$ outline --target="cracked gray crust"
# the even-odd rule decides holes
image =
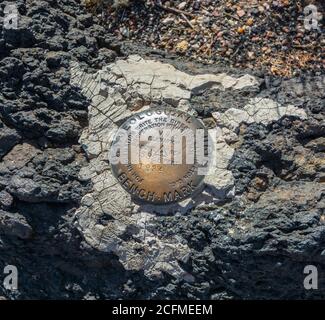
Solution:
[[[211,113],[216,122],[216,128],[219,132],[216,146],[217,168],[208,174],[205,180],[207,186],[203,192],[177,205],[171,205],[164,207],[146,206],[140,207],[132,202],[130,197],[122,187],[115,182],[107,161],[112,135],[121,123],[137,111],[141,111],[153,104],[158,105],[164,104],[195,114],[195,110],[191,109],[191,99],[204,91],[230,90],[235,92],[244,88],[260,86],[258,79],[248,74],[236,78],[226,74],[204,74],[192,75],[179,71],[171,65],[152,60],[147,60],[137,56],[131,56],[124,60],[118,60],[94,74],[88,74],[81,69],[77,63],[73,63],[71,67],[72,80],[71,84],[80,87],[82,92],[91,102],[89,109],[89,125],[82,134],[80,142],[91,160],[88,167],[82,169],[82,175],[92,178],[93,190],[82,199],[81,207],[76,214],[76,224],[90,245],[100,250],[117,254],[125,269],[142,271],[151,279],[162,276],[162,272],[166,272],[176,278],[192,282],[196,279],[180,267],[179,262],[187,262],[192,252],[180,234],[169,234],[167,239],[163,234],[155,233],[156,214],[179,213],[185,216],[192,210],[208,208],[212,205],[233,197],[235,193],[233,176],[228,167],[234,153],[234,148],[229,145],[229,140],[237,138],[236,132],[242,123],[250,124],[259,123],[266,125],[285,116],[292,116],[303,119],[307,117],[305,111],[292,105],[280,105],[271,99],[255,97],[250,99],[248,103],[240,109],[230,108],[224,112]],[[98,223],[98,218],[107,214],[112,218],[104,225]],[[127,241],[124,237],[128,233]],[[136,111],[131,109],[137,106]]]

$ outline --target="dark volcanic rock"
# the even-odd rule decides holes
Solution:
[[[303,270],[307,263],[324,267],[324,259],[321,254],[325,241],[325,227],[322,210],[325,187],[311,182],[290,182],[282,184],[264,193],[258,202],[245,210],[241,214],[241,218],[233,223],[231,235],[215,239],[212,246],[215,255],[221,257],[223,262],[221,266],[226,287],[239,296],[244,296],[248,298],[285,298],[289,296],[297,299],[309,296],[302,286]],[[322,291],[314,294],[321,299]],[[231,285],[227,283],[225,279],[233,279]],[[318,286],[324,286],[323,281]],[[250,290],[254,286],[254,291]]]
[[[0,192],[0,203],[1,207],[5,209],[9,208],[12,204],[13,202],[13,198],[9,193],[4,190]]]
[[[9,128],[4,124],[0,121],[0,158],[2,158],[13,146],[19,142],[21,137],[20,136],[18,132],[14,129]]]
[[[27,239],[31,238],[32,234],[32,229],[30,225],[29,225],[24,217],[16,213],[15,214],[7,212],[0,210],[0,235],[3,234],[17,237],[21,239]]]

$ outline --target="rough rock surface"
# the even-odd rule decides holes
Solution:
[[[113,252],[118,255],[120,261],[127,270],[143,270],[145,275],[152,279],[166,272],[176,278],[194,282],[195,278],[180,267],[179,262],[187,263],[191,255],[191,251],[182,235],[169,232],[167,240],[163,232],[155,234],[156,226],[155,216],[144,206],[133,205],[130,197],[112,176],[108,162],[108,154],[111,138],[119,124],[128,117],[146,107],[166,104],[173,107],[184,109],[197,115],[190,102],[192,97],[199,95],[202,91],[229,90],[233,91],[258,86],[259,82],[256,78],[247,74],[237,78],[226,74],[206,74],[190,75],[175,69],[172,65],[144,59],[139,56],[131,56],[126,60],[117,60],[94,74],[86,74],[76,63],[71,67],[72,83],[81,87],[82,91],[91,101],[89,112],[89,125],[80,138],[81,143],[91,160],[89,165],[82,170],[82,178],[91,177],[94,189],[81,200],[82,207],[76,213],[78,227],[84,235],[87,242],[94,247],[102,251]],[[177,205],[172,212],[187,214],[189,210],[188,205],[190,201],[192,210],[198,207],[210,206],[233,196],[234,178],[228,167],[235,151],[225,140],[223,128],[235,135],[240,124],[262,123],[266,125],[285,116],[294,116],[298,118],[306,118],[306,112],[291,105],[281,106],[269,98],[252,98],[242,109],[231,108],[223,113],[214,112],[219,132],[216,148],[217,166],[206,178],[207,187],[200,195]],[[171,206],[154,210],[158,214],[165,214]],[[99,222],[101,218],[110,217],[104,224]],[[142,102],[134,112],[134,107],[138,101]]]
[[[176,60],[173,56],[118,42],[111,38],[92,16],[83,9],[78,1],[18,1],[19,19],[18,30],[3,29],[2,14],[6,1],[0,3],[0,280],[4,265],[15,264],[19,271],[19,287],[17,291],[6,291],[0,281],[0,295],[9,299],[36,298],[86,299],[109,298],[200,298],[211,299],[248,298],[320,298],[324,296],[325,245],[324,86],[324,76],[287,79],[264,76],[262,72],[211,67]],[[112,129],[135,111],[148,107],[151,103],[171,106],[192,112],[210,128],[220,128],[218,171],[198,199],[191,199],[163,216],[158,209],[137,207],[112,179],[105,154]],[[303,288],[303,269],[310,263],[319,268],[319,290],[307,291]]]

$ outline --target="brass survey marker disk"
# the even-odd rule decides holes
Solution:
[[[186,113],[172,108],[157,108],[149,109],[134,115],[122,124],[115,136],[112,144],[110,156],[121,156],[121,152],[125,152],[117,148],[117,144],[126,145],[128,163],[112,163],[111,158],[111,170],[118,181],[126,191],[130,193],[133,199],[141,202],[145,202],[153,204],[166,204],[180,201],[191,196],[201,188],[204,176],[198,174],[198,166],[196,152],[196,148],[205,145],[205,141],[198,141],[196,134],[197,128],[206,133],[204,125],[200,121]],[[192,133],[194,141],[186,143],[185,133]],[[169,138],[177,133],[182,133],[177,149],[176,138]],[[139,155],[143,155],[137,158],[137,153],[136,148],[133,151],[131,146],[136,147],[135,141],[139,141]],[[159,154],[159,163],[151,159],[152,153]],[[187,156],[187,150],[191,150],[194,155],[194,160]],[[127,132],[127,138],[122,141],[121,131]],[[176,161],[177,151],[181,149],[181,154]],[[133,154],[135,158],[140,159],[138,163],[134,163]],[[150,133],[159,131],[159,137]],[[156,147],[152,149],[147,145],[150,144]],[[170,153],[166,153],[165,150],[170,150]],[[140,138],[135,138],[138,133]]]

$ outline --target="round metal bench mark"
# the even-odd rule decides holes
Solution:
[[[200,137],[204,136],[206,130],[202,122],[186,113],[172,108],[160,108],[156,107],[143,111],[134,115],[121,125],[113,140],[110,156],[111,168],[113,174],[125,190],[131,194],[133,200],[155,204],[166,204],[180,201],[193,195],[200,190],[205,176],[198,174],[198,162],[196,149],[205,145],[204,141],[197,140],[197,132],[201,131]]]

